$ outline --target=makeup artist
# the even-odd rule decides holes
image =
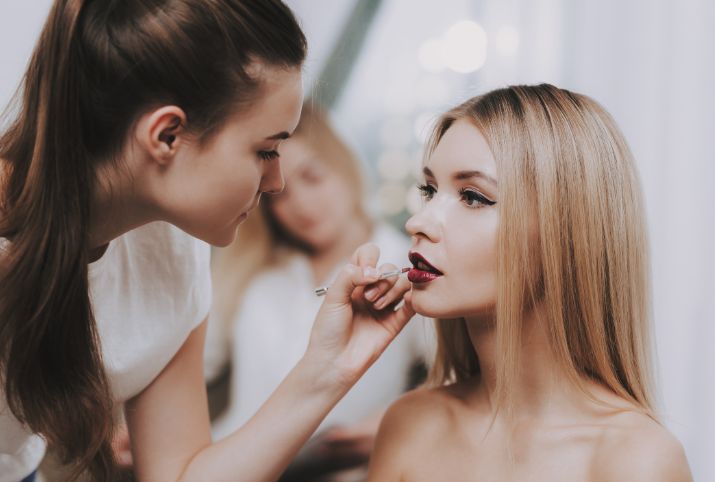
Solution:
[[[301,68],[306,49],[305,38],[289,9],[278,0],[125,0],[121,1],[55,0],[31,58],[14,118],[0,138],[0,375],[0,482],[32,480],[48,443],[75,469],[72,478],[86,472],[93,480],[113,480],[115,471],[111,442],[117,405],[124,404],[138,480],[169,481],[275,480],[326,415],[377,358],[413,315],[409,302],[394,310],[410,283],[392,278],[378,282],[378,250],[370,244],[359,248],[338,275],[317,316],[305,354],[264,405],[242,428],[217,444],[211,442],[202,368],[202,354],[210,296],[208,244],[225,247],[235,239],[237,228],[265,193],[277,193],[284,187],[277,146],[295,130],[302,103]],[[364,298],[363,287],[375,287],[389,298],[384,309],[377,309]]]

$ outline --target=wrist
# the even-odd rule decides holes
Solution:
[[[312,393],[320,393],[337,397],[338,399],[345,395],[359,379],[360,375],[359,371],[351,369],[324,357],[311,353],[309,349],[298,363],[297,367],[304,380],[303,386],[308,387]]]

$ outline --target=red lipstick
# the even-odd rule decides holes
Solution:
[[[413,252],[409,254],[409,260],[414,266],[408,273],[408,280],[413,283],[425,283],[433,280],[443,275],[444,274],[435,268],[422,256],[419,253]]]

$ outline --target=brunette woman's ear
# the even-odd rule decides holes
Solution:
[[[150,156],[154,160],[163,165],[171,161],[176,151],[181,139],[185,134],[186,115],[182,109],[176,106],[163,106],[142,116],[137,124],[136,131],[136,136],[139,143]]]
[[[167,145],[167,147],[171,148],[176,138],[177,137],[173,134],[168,133],[167,131],[164,131],[159,134],[159,140]]]

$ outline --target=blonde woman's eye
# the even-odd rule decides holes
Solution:
[[[486,206],[491,206],[497,203],[490,200],[477,191],[469,189],[463,189],[459,191],[460,196],[465,204],[470,207],[475,208]]]
[[[274,150],[270,151],[259,151],[258,154],[259,158],[266,161],[270,161],[275,159],[279,157],[279,154],[277,150]]]
[[[436,190],[433,186],[426,184],[422,184],[417,186],[418,190],[419,190],[422,197],[424,199],[427,201],[431,200],[436,192]]]

